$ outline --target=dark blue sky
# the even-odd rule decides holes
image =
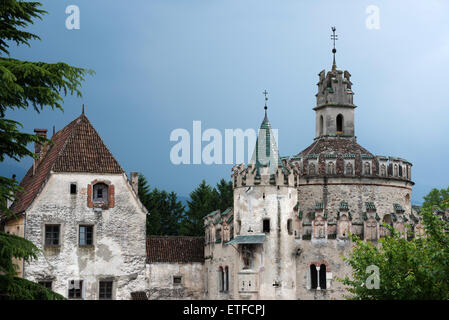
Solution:
[[[27,60],[53,62],[63,61],[77,66],[95,69],[96,74],[83,83],[83,98],[66,97],[64,112],[45,110],[40,115],[31,111],[7,113],[8,117],[22,122],[26,131],[31,133],[35,127],[51,129],[54,124],[58,131],[81,113],[81,104],[86,104],[86,114],[126,172],[139,171],[146,175],[151,186],[171,190],[185,196],[204,179],[214,185],[221,177],[230,178],[231,165],[173,165],[170,161],[170,149],[175,143],[169,141],[171,131],[182,127],[192,133],[192,121],[201,120],[203,129],[258,128],[263,118],[263,89],[269,90],[269,117],[273,127],[279,129],[279,149],[282,156],[297,154],[313,141],[315,121],[314,111],[317,75],[322,69],[330,69],[332,61],[330,27],[335,25],[339,34],[337,60],[338,67],[351,72],[356,106],[356,134],[359,143],[375,154],[405,158],[413,163],[412,177],[416,184],[412,201],[416,204],[433,187],[447,187],[449,175],[447,168],[449,153],[446,130],[449,117],[448,87],[449,59],[449,2],[445,0],[408,1],[352,0],[339,1],[213,0],[135,0],[131,1],[81,0],[41,1],[49,14],[31,28],[43,41],[33,41],[31,48],[12,48],[11,57]],[[81,9],[81,30],[66,30],[67,5],[76,5]],[[23,173],[31,163],[30,159],[19,163],[8,161],[1,165],[0,174]],[[373,4],[379,7],[380,29],[371,30],[366,27],[367,7]]]

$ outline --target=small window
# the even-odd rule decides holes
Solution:
[[[46,288],[51,290],[52,288],[52,281],[38,281],[38,285],[39,284],[45,287]]]
[[[85,225],[80,225],[79,228],[79,245],[84,246],[88,246],[93,245],[93,226]]]
[[[216,243],[220,243],[222,239],[221,234],[221,229],[217,229],[215,233],[215,241]]]
[[[316,266],[313,264],[311,264],[310,267],[310,275],[311,285],[311,289],[317,289],[318,283],[318,275]]]
[[[218,273],[219,279],[219,291],[222,292],[224,291],[224,271],[222,267],[219,267]]]
[[[77,194],[77,187],[76,183],[71,183],[70,186],[70,194]]]
[[[45,228],[45,245],[48,246],[57,246],[61,243],[59,242],[60,230],[60,225],[46,225]]]
[[[343,132],[343,115],[339,114],[336,119],[337,134],[342,134]]]
[[[321,264],[319,272],[319,277],[320,289],[326,289],[326,266],[325,264]]]
[[[81,280],[70,280],[69,285],[68,298],[71,299],[81,299],[82,297],[82,291],[83,281]]]
[[[174,276],[173,279],[173,284],[181,284],[182,282],[182,276]]]
[[[93,201],[99,203],[104,203],[108,201],[108,187],[106,184],[102,183],[98,183],[93,186]]]
[[[263,232],[265,233],[269,233],[270,231],[270,220],[268,219],[264,219],[263,222]]]
[[[292,219],[288,219],[287,224],[287,228],[289,236],[290,234],[291,236],[293,232],[292,231]]]
[[[224,270],[224,290],[222,291],[227,292],[229,291],[229,268],[227,265]]]
[[[99,284],[99,299],[102,300],[111,300],[112,298],[112,293],[113,281],[100,281]]]

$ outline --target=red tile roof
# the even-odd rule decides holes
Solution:
[[[45,184],[49,177],[51,171],[56,172],[70,172],[95,173],[99,174],[103,173],[120,174],[124,172],[86,116],[83,114],[54,135],[51,140],[55,145],[49,145],[44,147],[44,153],[33,173],[33,165],[29,170],[19,185],[24,188],[23,192],[17,195],[17,199],[10,208],[14,214],[20,214],[28,208]]]
[[[175,263],[204,262],[204,237],[172,236],[148,236],[147,239],[146,249],[147,253],[147,263],[162,262]]]

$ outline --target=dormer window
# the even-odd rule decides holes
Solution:
[[[98,183],[93,186],[93,202],[96,203],[106,203],[108,200],[108,187],[106,184],[102,183]]]

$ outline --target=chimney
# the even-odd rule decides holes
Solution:
[[[131,172],[130,175],[131,175],[130,182],[132,187],[136,194],[137,196],[138,194],[138,185],[139,173],[137,172]]]
[[[34,160],[33,165],[33,175],[35,174],[35,170],[39,161],[41,160],[43,148],[43,145],[38,143],[35,143],[34,148],[34,152],[37,156],[38,154],[38,158]],[[37,137],[38,136],[46,138],[48,129],[41,129],[35,128],[34,131]]]
[[[35,128],[34,131],[37,137],[38,136],[46,138],[48,129],[41,129]],[[40,155],[42,150],[42,145],[37,143],[35,143],[34,150],[35,150],[34,153]]]

